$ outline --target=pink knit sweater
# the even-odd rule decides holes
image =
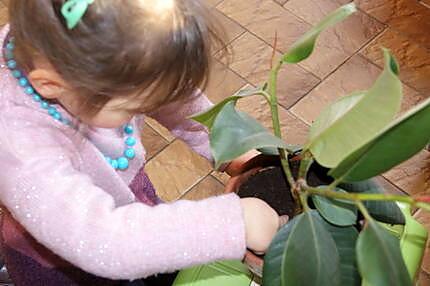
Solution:
[[[63,259],[92,274],[113,279],[134,279],[221,259],[238,259],[243,257],[245,250],[244,224],[238,197],[232,194],[212,198],[197,202],[186,201],[150,206],[138,202],[128,186],[145,162],[145,152],[141,143],[136,147],[137,155],[126,172],[116,172],[106,162],[103,155],[118,157],[123,149],[123,135],[120,129],[89,128],[84,134],[53,120],[39,105],[26,95],[5,66],[5,60],[0,57],[0,161],[2,165],[0,176],[0,201],[6,211],[2,231],[4,243],[46,265],[56,266],[46,259],[47,255],[29,242],[29,235]],[[187,119],[189,115],[207,108],[210,104],[205,96],[199,95],[194,101],[182,106],[167,106],[150,115],[171,130],[174,134],[186,142],[196,151],[210,160],[207,131],[203,127]],[[138,129],[144,117],[134,118],[132,124]],[[0,42],[4,41],[8,31],[8,26],[0,32]],[[67,112],[59,106],[61,113],[68,116]]]

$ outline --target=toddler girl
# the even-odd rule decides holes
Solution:
[[[144,115],[153,117],[200,154],[211,160],[207,131],[204,127],[188,119],[190,115],[207,109],[211,104],[199,90],[207,79],[212,41],[218,39],[209,12],[201,0],[14,0],[9,3],[10,24],[3,29],[0,35],[3,46],[0,75],[0,158],[3,165],[0,175],[0,199],[4,209],[2,225],[2,252],[15,285],[119,285],[125,281],[143,278],[221,259],[242,259],[247,247],[257,251],[265,251],[278,228],[278,218],[275,212],[262,201],[255,199],[240,200],[234,193],[197,202],[183,201],[167,204],[161,202],[143,169],[145,152],[139,140]],[[241,171],[245,157],[232,162],[226,169],[229,174],[238,175]]]

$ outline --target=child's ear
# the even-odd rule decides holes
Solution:
[[[48,69],[34,69],[29,73],[28,78],[30,82],[36,91],[43,97],[49,99],[56,99],[62,95],[68,88],[67,84],[64,81],[55,71]]]

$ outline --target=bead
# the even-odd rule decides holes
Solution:
[[[35,94],[34,96],[33,94],[33,100],[37,102],[40,102],[42,100],[40,95]]]
[[[121,157],[117,159],[118,164],[118,168],[121,170],[126,170],[128,168],[129,164],[129,163],[128,159],[124,157]]]
[[[30,86],[29,86],[25,88],[25,93],[29,95],[32,95],[34,93],[34,89]]]
[[[18,78],[20,78],[22,74],[21,73],[19,70],[13,70],[12,73],[13,77]]]
[[[66,118],[62,117],[60,120],[63,124],[68,125],[70,125],[70,120],[69,120]]]
[[[7,63],[8,68],[13,69],[15,69],[17,66],[17,64],[15,60],[9,60]]]
[[[48,102],[44,101],[41,101],[41,107],[44,109],[49,109],[50,106]]]
[[[59,120],[62,118],[61,114],[57,112],[58,113],[56,113],[53,115],[52,116],[54,119]]]
[[[129,159],[133,159],[135,156],[135,150],[133,148],[129,148],[124,151],[124,156],[128,158]]]
[[[133,126],[129,124],[127,124],[124,128],[124,132],[129,135],[133,134],[134,132]]]
[[[11,42],[10,42],[6,45],[6,49],[12,51],[14,48],[14,44]]]
[[[135,145],[136,143],[136,139],[132,137],[128,137],[125,142],[126,144],[127,145],[131,147]]]
[[[55,113],[59,113],[58,112],[55,107],[51,107],[53,106],[49,107],[48,112],[52,117]]]
[[[27,86],[28,82],[28,81],[25,77],[21,77],[19,80],[19,85],[23,87]]]
[[[112,160],[111,162],[111,166],[115,169],[118,169],[118,161],[116,160]]]
[[[10,38],[6,46],[5,53],[7,60],[8,58],[7,65],[10,70],[11,70],[12,76],[18,79],[19,85],[23,87],[25,93],[32,96],[33,100],[40,103],[41,108],[47,110],[50,116],[66,125],[70,125],[71,121],[63,117],[59,111],[53,106],[52,106],[39,95],[25,76],[17,69],[17,63],[14,59],[13,51],[15,46],[14,43],[14,38]],[[136,154],[135,150],[132,147],[137,143],[136,139],[130,136],[126,138],[125,142],[128,147],[123,152],[124,157],[120,157],[117,159],[113,159],[105,155],[105,160],[116,170],[126,170],[129,166],[129,159],[135,158]],[[124,133],[131,136],[134,132],[134,127],[130,124],[126,124],[124,127]],[[31,218],[31,214],[27,214],[27,217]]]
[[[12,51],[7,50],[5,53],[6,58],[7,60],[11,60],[14,59],[14,55],[13,55]]]

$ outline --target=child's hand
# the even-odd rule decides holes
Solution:
[[[265,202],[256,198],[242,198],[241,203],[244,217],[246,236],[246,241],[247,247],[256,253],[263,253],[266,251],[279,228],[284,222],[285,218],[280,219],[276,212]]]

